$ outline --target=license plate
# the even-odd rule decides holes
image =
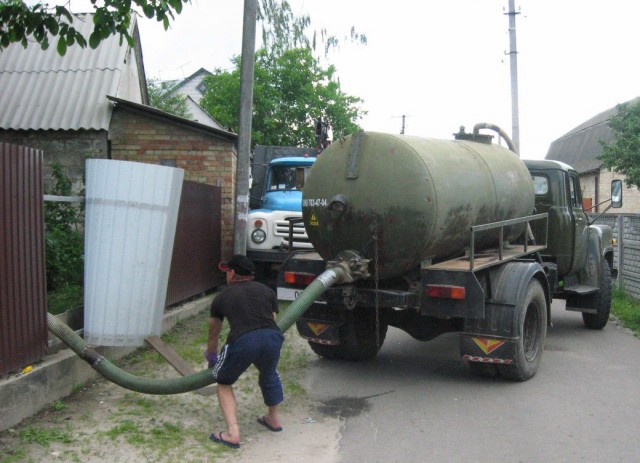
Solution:
[[[278,300],[287,301],[293,301],[298,298],[303,291],[303,289],[299,289],[289,288],[277,287],[277,296]],[[325,304],[328,302],[324,301],[316,300],[315,303],[320,304]]]

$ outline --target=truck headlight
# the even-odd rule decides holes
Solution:
[[[266,239],[266,233],[264,230],[260,229],[255,229],[251,234],[251,239],[254,243],[259,244],[263,243]]]

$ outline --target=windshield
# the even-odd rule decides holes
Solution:
[[[270,171],[269,182],[266,189],[267,191],[288,190],[302,190],[309,168],[310,167],[290,166],[273,166]]]
[[[549,189],[548,180],[546,177],[542,176],[535,175],[533,176],[532,176],[534,184],[535,192],[536,195],[545,195],[548,193]]]

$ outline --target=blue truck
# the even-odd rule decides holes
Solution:
[[[306,176],[316,159],[316,148],[300,148],[256,146],[252,167],[252,183],[249,214],[247,221],[247,256],[253,260],[257,267],[258,279],[267,280],[275,276],[279,267],[291,250],[313,249],[302,222],[302,190]]]

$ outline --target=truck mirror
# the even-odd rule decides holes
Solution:
[[[618,208],[622,207],[622,182],[619,178],[611,181],[611,208]]]

